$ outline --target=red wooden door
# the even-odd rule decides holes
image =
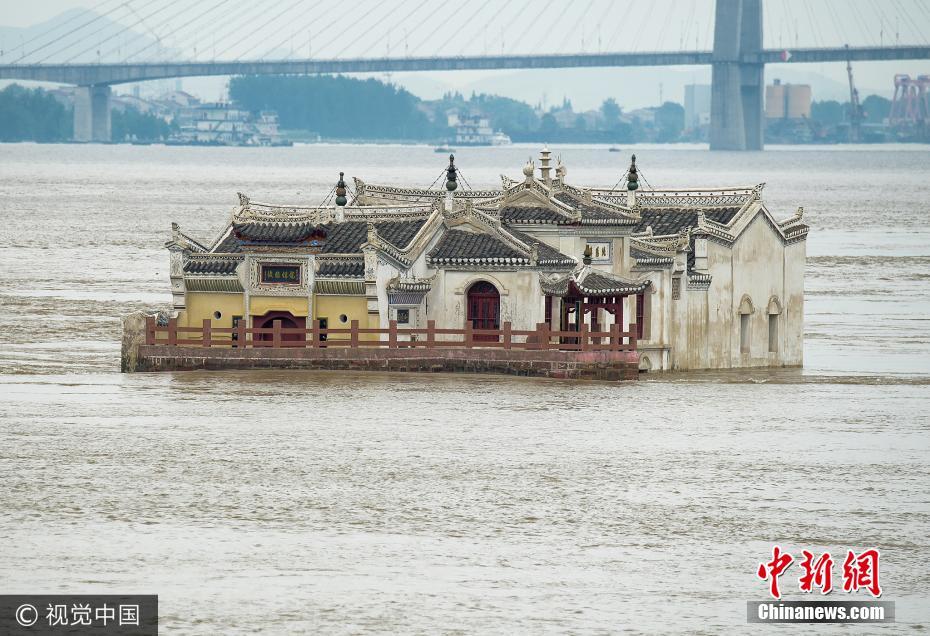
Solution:
[[[468,292],[468,302],[467,319],[474,329],[500,329],[500,298],[497,289],[488,282],[481,281],[472,285]],[[499,337],[491,335],[475,335],[474,341],[497,341]]]

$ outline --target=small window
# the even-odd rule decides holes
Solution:
[[[750,354],[750,314],[740,314],[740,352],[743,354]]]
[[[680,288],[681,290],[681,281],[680,277],[676,277],[672,279],[672,300],[679,300],[681,295]]]
[[[408,324],[410,316],[409,314],[410,310],[408,309],[397,309],[397,315],[396,320],[398,324]]]
[[[242,316],[237,316],[233,315],[232,318],[232,329],[237,330],[239,325],[243,318]],[[238,342],[238,331],[232,331],[231,338],[233,342]]]
[[[778,314],[769,314],[769,353],[778,353]]]
[[[220,320],[222,316],[222,313],[218,310],[213,312],[213,318],[216,320]]]
[[[344,324],[348,322],[348,316],[345,314],[341,314],[339,317],[339,321]]]

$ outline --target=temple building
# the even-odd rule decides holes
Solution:
[[[244,320],[251,327],[270,327],[276,319],[285,327],[306,327],[312,319],[331,329],[357,320],[361,327],[424,327],[432,319],[438,328],[494,329],[509,321],[514,329],[535,329],[540,322],[558,331],[607,331],[616,323],[637,333],[641,369],[648,371],[802,365],[803,352],[803,292],[807,226],[802,221],[802,208],[785,220],[776,220],[762,199],[762,186],[700,190],[641,190],[634,156],[621,190],[570,186],[565,164],[552,165],[551,152],[542,150],[538,167],[529,159],[519,180],[502,176],[502,188],[478,191],[462,187],[452,156],[440,190],[370,184],[356,178],[352,194],[340,173],[332,204],[298,207],[259,203],[242,194],[227,226],[210,244],[193,239],[174,225],[169,243],[173,307],[180,326],[200,326],[205,318],[218,327],[234,327]]]

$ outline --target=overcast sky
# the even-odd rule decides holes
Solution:
[[[541,53],[707,49],[712,46],[714,0],[474,0],[468,1],[412,0],[392,3],[381,0],[111,0],[42,0],[38,2],[0,0],[0,26],[29,27],[74,9],[93,10],[127,29],[97,46],[96,22],[72,34],[83,49],[111,51],[122,59],[132,51],[134,32],[160,41],[159,47],[148,49],[136,59],[242,59],[294,57],[359,57],[517,53]],[[565,92],[580,108],[593,107],[620,84],[637,87],[620,100],[627,108],[654,104],[661,98],[681,101],[681,87],[690,81],[708,82],[710,69],[688,67],[673,69],[633,69],[395,74],[391,79],[428,98],[448,89],[491,90],[529,101],[559,101]],[[930,35],[930,0],[768,0],[764,1],[765,47],[790,49],[795,46],[926,44]],[[788,81],[808,81],[816,84],[815,98],[837,98],[847,83],[844,64],[769,65],[768,79],[779,76]],[[855,64],[857,82],[864,91],[880,90],[890,95],[894,73],[930,74],[930,61]],[[0,37],[3,64],[45,42],[40,38],[26,46],[31,36],[5,34]],[[222,93],[223,80],[184,79],[184,85]],[[67,34],[94,16],[76,16],[57,33]],[[55,42],[28,61],[36,62],[54,52]],[[52,57],[44,61],[69,61]]]

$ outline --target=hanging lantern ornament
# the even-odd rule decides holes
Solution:
[[[346,185],[343,178],[345,173],[341,172],[339,174],[339,179],[336,185],[336,195],[335,202],[337,206],[344,206],[347,204],[346,189]]]
[[[633,191],[638,190],[638,176],[635,162],[636,160],[635,154],[632,155],[631,164],[628,173],[628,190]]]
[[[450,154],[449,159],[449,165],[447,169],[447,178],[446,187],[447,191],[452,192],[457,189],[457,180],[456,169],[454,165],[454,155]]]

